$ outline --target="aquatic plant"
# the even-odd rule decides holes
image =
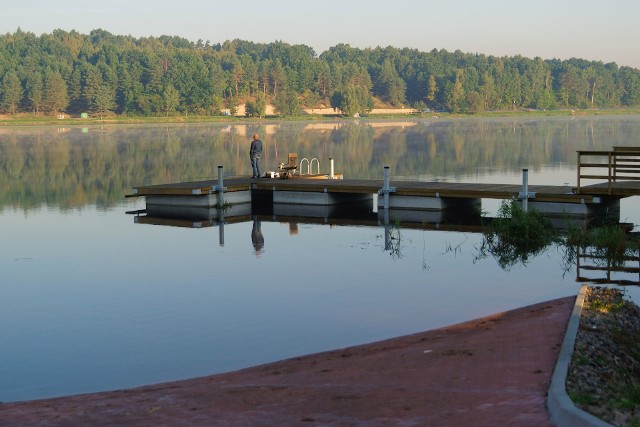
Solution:
[[[600,225],[582,228],[569,227],[565,236],[564,235],[565,254],[570,260],[575,259],[576,252],[587,254],[601,263],[613,266],[622,266],[631,257],[636,257],[640,246],[640,240],[638,236],[627,232],[623,226],[617,222],[605,222]]]
[[[549,220],[541,213],[534,209],[525,211],[516,200],[502,202],[496,217],[491,220],[483,233],[483,240],[476,258],[481,259],[491,255],[496,259],[501,268],[507,269],[518,263],[525,265],[530,258],[544,252],[549,246],[557,241],[558,233]]]
[[[597,220],[586,227],[576,227],[571,221],[567,221],[567,230],[561,234],[543,214],[536,210],[524,211],[516,200],[502,202],[495,218],[483,217],[485,228],[476,259],[482,259],[493,255],[502,269],[507,269],[518,263],[526,265],[530,258],[542,253],[551,245],[556,244],[563,253],[564,272],[571,270],[579,257],[587,257],[598,265],[613,267],[622,267],[630,260],[636,260],[640,255],[640,239],[637,234],[631,233],[625,225],[606,217]]]

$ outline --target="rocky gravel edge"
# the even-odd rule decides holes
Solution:
[[[566,392],[577,407],[608,423],[618,426],[640,426],[640,307],[626,299],[623,287],[586,287],[586,289],[572,355],[568,370],[566,384]]]

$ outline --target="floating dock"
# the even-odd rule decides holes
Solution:
[[[640,195],[640,147],[614,147],[609,151],[577,151],[577,186],[528,185],[528,169],[523,169],[522,184],[458,183],[454,182],[390,181],[388,166],[383,169],[383,178],[379,180],[345,179],[333,173],[333,163],[330,175],[294,175],[288,179],[272,178],[224,177],[223,166],[218,166],[218,179],[134,187],[132,196],[143,196],[146,200],[146,213],[155,216],[198,218],[213,218],[217,216],[251,215],[252,208],[268,205],[280,215],[305,216],[304,211],[316,212],[335,206],[356,203],[369,203],[373,210],[394,210],[398,217],[407,216],[418,222],[430,221],[429,214],[455,211],[480,212],[482,199],[519,200],[525,210],[534,209],[552,217],[588,217],[602,215],[619,215],[621,198]],[[597,180],[601,182],[590,185],[583,185],[584,180]]]
[[[224,179],[224,190],[219,188],[218,180],[208,180],[136,187],[130,196],[145,196],[148,211],[163,207],[169,207],[215,209],[223,205],[228,208],[238,204],[263,203],[286,205],[328,206],[359,201],[373,201],[375,196],[381,193],[384,186],[383,180],[363,180],[347,179],[325,180],[303,178],[279,179],[253,179],[241,177]],[[395,209],[434,211],[457,209],[480,208],[481,199],[523,200],[522,185],[500,184],[406,181],[389,181],[388,208]],[[606,210],[619,209],[620,198],[640,195],[640,183],[633,181],[616,182],[611,189],[608,184],[598,184],[582,187],[580,194],[569,186],[529,185],[526,197],[529,207],[548,214],[591,215]],[[378,206],[384,209],[382,196],[378,200]]]

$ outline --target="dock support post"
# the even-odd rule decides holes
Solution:
[[[385,210],[388,210],[389,206],[389,166],[384,166],[383,185],[383,206]]]
[[[392,191],[389,185],[389,166],[384,166],[383,173],[383,187],[377,193],[383,195],[383,216],[385,244],[385,250],[390,250],[391,246],[391,237],[389,223],[389,192]],[[395,191],[394,187],[393,191]]]
[[[528,187],[528,169],[523,169],[522,172],[522,203],[523,211],[526,212],[528,211],[528,200],[529,196]]]
[[[330,158],[330,179],[334,179],[334,159],[332,158]]]
[[[217,207],[220,209],[224,206],[224,191],[227,189],[224,187],[223,170],[223,166],[219,164],[218,169],[218,184],[213,186],[213,190],[217,191]]]
[[[218,192],[217,196],[218,208],[219,232],[219,245],[224,247],[224,189],[223,166],[219,164],[218,169]]]
[[[219,245],[224,247],[224,192],[226,189],[224,186],[224,179],[223,166],[218,164],[218,184],[213,186],[213,190],[217,191],[217,210],[219,226]]]
[[[382,205],[385,209],[389,209],[389,194],[391,191],[395,191],[395,187],[393,190],[389,186],[389,166],[385,166],[384,168],[384,172],[382,186]]]
[[[522,208],[524,212],[528,212],[528,199],[536,199],[536,192],[529,192],[528,179],[528,169],[522,169],[522,191],[518,194],[518,198],[522,201]]]
[[[389,209],[389,193],[397,191],[395,187],[389,187],[389,166],[384,166],[383,186],[379,191],[378,189],[378,194],[383,194],[383,207],[385,210]]]

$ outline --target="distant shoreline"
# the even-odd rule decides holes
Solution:
[[[359,117],[347,117],[337,114],[306,114],[294,117],[268,116],[261,118],[238,116],[215,116],[177,115],[165,117],[155,116],[120,116],[114,115],[102,117],[94,117],[82,118],[65,115],[61,118],[50,116],[30,115],[20,114],[15,116],[7,115],[0,115],[0,126],[67,125],[124,124],[175,123],[223,123],[227,122],[250,123],[258,123],[274,121],[311,121],[334,120],[343,121],[389,119],[449,118],[480,118],[503,117],[549,117],[580,116],[615,115],[627,115],[640,114],[640,109],[604,109],[529,111],[497,111],[474,114],[466,114],[442,112],[407,112],[406,108],[397,113],[387,110],[383,113],[372,114]]]

